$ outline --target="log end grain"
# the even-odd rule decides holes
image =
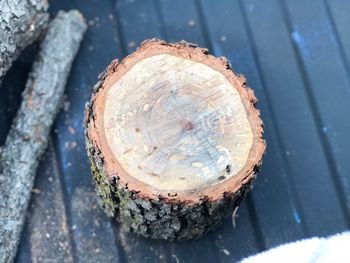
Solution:
[[[244,77],[234,74],[226,58],[216,58],[208,54],[207,50],[185,42],[171,44],[160,40],[153,39],[144,42],[138,50],[120,63],[114,61],[102,75],[86,108],[85,131],[88,155],[92,165],[93,176],[102,205],[107,213],[126,224],[130,230],[147,237],[171,240],[183,240],[199,237],[217,226],[233,209],[237,208],[254,181],[256,172],[260,169],[262,158],[265,151],[265,142],[262,138],[263,126],[259,112],[255,106],[257,101],[252,90],[246,86]]]

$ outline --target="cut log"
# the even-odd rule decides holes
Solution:
[[[207,50],[185,42],[172,44],[155,39],[144,42],[138,50],[119,63],[115,60],[101,76],[91,100],[86,109],[85,130],[88,154],[91,161],[94,181],[103,206],[108,214],[123,222],[130,230],[147,237],[174,240],[181,240],[199,237],[217,226],[232,210],[238,206],[250,187],[261,164],[262,157],[265,151],[265,143],[262,138],[263,128],[259,112],[255,107],[257,101],[252,90],[246,87],[244,76],[236,75],[225,58],[216,58],[208,54]]]
[[[22,50],[36,40],[46,27],[49,17],[48,13],[46,12],[48,8],[48,2],[45,0],[6,0],[8,1],[1,0],[0,3],[0,81],[12,64],[14,60],[16,60]]]
[[[14,259],[21,231],[23,225],[36,171],[40,158],[46,147],[51,126],[60,107],[66,82],[72,63],[77,52],[83,35],[86,29],[86,25],[81,14],[77,11],[64,12],[60,11],[49,26],[47,35],[41,45],[40,51],[28,79],[20,108],[13,123],[4,147],[0,154],[0,262],[12,262]]]

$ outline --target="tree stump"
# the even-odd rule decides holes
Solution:
[[[154,39],[143,42],[138,50],[119,63],[115,60],[100,77],[100,81],[95,87],[91,100],[86,109],[85,128],[88,155],[91,162],[94,181],[104,209],[110,215],[123,222],[132,231],[147,237],[171,240],[181,240],[199,237],[217,226],[233,209],[237,208],[250,187],[261,164],[262,157],[265,151],[265,142],[262,138],[263,126],[259,112],[255,106],[257,101],[251,89],[247,88],[244,77],[234,74],[226,58],[215,58],[206,50],[186,42],[170,43]]]

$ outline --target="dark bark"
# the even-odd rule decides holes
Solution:
[[[12,262],[15,255],[29,200],[39,160],[46,147],[51,126],[60,107],[66,82],[72,63],[79,47],[80,42],[86,29],[86,25],[81,14],[76,11],[64,12],[60,11],[54,20],[50,23],[47,34],[41,45],[41,49],[30,73],[23,96],[23,101],[11,128],[0,156],[0,241],[0,262]]]
[[[205,198],[196,204],[190,205],[184,203],[170,202],[161,198],[154,200],[139,198],[137,191],[129,191],[127,186],[120,184],[116,176],[113,181],[109,181],[105,172],[103,164],[103,158],[101,158],[101,153],[88,142],[88,155],[91,162],[94,182],[96,186],[96,190],[100,198],[101,205],[107,214],[115,218],[126,226],[129,231],[151,238],[158,239],[164,239],[172,241],[186,240],[200,237],[206,233],[216,228],[222,221],[226,217],[239,206],[246,194],[250,189],[255,177],[242,186],[237,192],[224,195],[222,199],[212,202]],[[256,168],[260,167],[260,163]]]
[[[14,60],[16,60],[22,50],[29,45],[34,42],[43,31],[46,28],[49,17],[48,13],[46,12],[48,8],[48,4],[46,0],[23,0],[19,1],[13,0],[1,0],[0,3],[0,81],[12,64]]]

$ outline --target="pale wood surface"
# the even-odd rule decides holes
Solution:
[[[229,81],[220,73],[207,66],[197,62],[167,54],[163,54],[144,59],[135,65],[113,85],[108,92],[105,106],[104,119],[104,125],[107,141],[113,153],[128,174],[145,183],[164,190],[183,190],[196,189],[216,184],[229,178],[239,172],[246,163],[253,140],[253,134],[243,105],[239,94]]]

